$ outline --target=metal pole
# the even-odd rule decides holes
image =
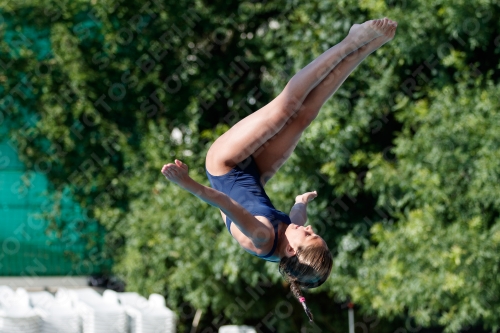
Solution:
[[[201,309],[197,309],[195,316],[193,320],[192,327],[190,333],[196,333],[199,322],[201,318],[202,312],[202,310]]]
[[[354,304],[350,302],[348,304],[348,313],[349,329],[349,333],[355,333],[354,320],[354,309],[353,311]]]

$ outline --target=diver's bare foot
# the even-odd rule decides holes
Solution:
[[[344,58],[348,61],[360,57],[363,59],[370,54],[378,49],[383,45],[393,39],[397,28],[397,23],[393,21],[386,19],[389,28],[385,30],[383,34],[360,47],[358,47],[349,54]]]
[[[396,30],[398,25],[396,21],[394,21],[387,19],[388,23],[387,29],[385,29],[383,35],[379,37],[385,39],[385,42],[387,42],[393,39],[395,35]]]
[[[392,29],[393,25],[393,21],[386,18],[382,19],[379,19],[367,21],[362,24],[354,24],[351,28],[347,37],[352,42],[358,47],[360,47],[368,43],[374,39],[383,35],[387,34]]]
[[[397,22],[390,20],[386,19],[388,20],[388,27],[381,36],[378,37],[374,39],[364,46],[365,47],[373,50],[373,51],[379,48],[386,43],[390,41],[394,38],[397,27]]]

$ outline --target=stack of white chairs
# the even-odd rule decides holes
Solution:
[[[150,295],[149,300],[134,292],[118,293],[107,289],[102,296],[110,302],[120,303],[125,309],[129,318],[129,325],[130,333],[176,333],[176,317],[175,313],[166,307],[164,298],[161,295],[155,294]]]
[[[25,289],[19,288],[15,291],[5,286],[0,286],[0,333],[175,333],[177,318],[174,312],[165,306],[165,300],[161,295],[153,294],[147,299],[136,293],[117,293],[107,289],[102,296],[91,288],[68,290],[60,287],[55,295],[45,291],[27,293]],[[239,330],[234,333],[255,333],[255,331],[245,331]],[[223,333],[233,333],[231,330]]]
[[[253,328],[249,326],[225,325],[227,326],[222,326],[220,327],[218,332],[221,333],[256,333],[256,330]]]
[[[28,294],[25,289],[19,288],[14,292],[13,290],[5,286],[0,286],[0,333],[39,333],[41,326],[41,318],[38,312],[31,308]]]
[[[68,296],[63,293],[59,293],[55,298],[51,293],[44,291],[40,292],[30,292],[29,295],[31,304],[41,315],[42,321],[40,333],[80,333],[80,318],[78,313],[73,307],[71,300]]]
[[[98,293],[92,289],[88,288],[65,291],[67,290],[61,290],[61,292],[69,293],[73,301],[74,306],[76,310],[80,315],[82,322],[83,333],[127,333],[127,320],[125,311],[123,307],[104,298]]]

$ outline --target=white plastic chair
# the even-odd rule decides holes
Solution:
[[[34,292],[29,293],[31,304],[37,310],[38,308],[42,320],[41,333],[80,333],[80,316],[74,308],[69,300],[60,297],[56,298],[51,294],[47,292]]]
[[[4,307],[6,303],[10,303],[15,296],[15,293],[10,287],[6,286],[0,286],[0,308]]]
[[[256,333],[256,331],[253,327],[247,326],[227,325],[220,327],[218,332],[221,333]]]
[[[40,313],[31,308],[29,301],[29,297],[25,289],[19,288],[15,292],[4,287],[0,291],[1,298],[0,299],[0,333],[39,333],[41,326],[41,320]]]
[[[92,289],[88,288],[83,289],[69,290],[69,292],[74,300],[75,308],[79,314],[82,320],[83,333],[127,333],[127,319],[125,309],[120,305],[109,301],[109,299],[105,299],[98,293]]]
[[[105,296],[110,299],[116,297],[125,308],[129,319],[129,328],[131,333],[176,333],[176,323],[177,319],[175,313],[169,309],[165,307],[165,301],[162,295],[152,294],[148,300],[139,294],[131,292],[123,293],[117,293],[110,291],[105,291]]]

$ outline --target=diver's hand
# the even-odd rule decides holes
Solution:
[[[301,203],[306,204],[311,201],[318,196],[316,191],[311,191],[313,192],[307,192],[303,194],[297,196],[295,200],[296,203]]]
[[[191,179],[188,174],[188,166],[184,163],[176,159],[175,164],[171,163],[164,165],[161,171],[164,176],[170,181],[178,185],[183,188],[185,188]]]

